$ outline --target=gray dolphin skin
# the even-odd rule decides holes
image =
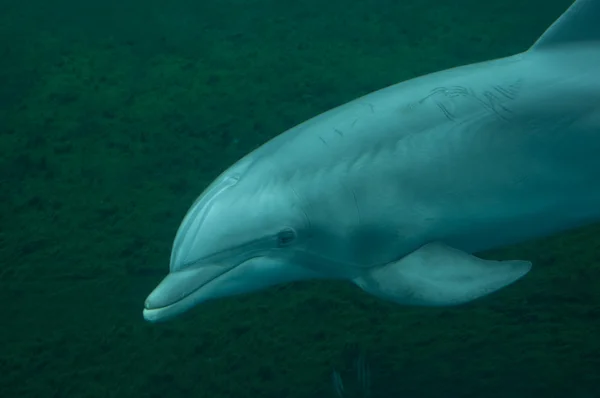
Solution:
[[[168,319],[208,300],[254,291],[281,283],[310,279],[338,279],[351,281],[370,294],[402,305],[445,306],[470,302],[515,282],[529,271],[532,263],[523,260],[497,261],[479,259],[473,253],[517,243],[600,221],[600,0],[578,0],[526,51],[509,57],[450,69],[403,82],[360,98],[307,121],[274,138],[227,169],[200,196],[186,214],[174,240],[168,275],[145,300],[144,319],[154,322]]]

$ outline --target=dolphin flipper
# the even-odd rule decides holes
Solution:
[[[372,269],[366,274],[354,279],[353,282],[366,291],[381,298],[401,304],[429,306],[447,306],[465,303],[486,295],[502,288],[516,281],[528,273],[531,268],[531,262],[517,260],[503,261],[484,260],[440,243],[430,243],[397,261],[382,267]]]

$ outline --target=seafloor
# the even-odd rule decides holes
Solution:
[[[600,397],[600,228],[591,228],[493,253],[496,258],[518,258],[534,260],[535,268],[523,281],[483,300],[456,309],[405,308],[379,301],[344,283],[307,282],[205,304],[173,322],[153,326],[140,317],[144,298],[167,270],[171,242],[181,218],[197,194],[225,167],[269,138],[315,114],[380,87],[435,70],[523,51],[570,4],[570,0],[453,0],[309,0],[287,1],[265,0],[96,0],[0,1],[0,396],[8,398],[51,397],[319,398],[333,396],[330,379],[332,368],[343,366],[349,347],[360,347],[368,353],[372,382],[371,398],[462,397]]]

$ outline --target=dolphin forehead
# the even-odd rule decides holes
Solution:
[[[217,201],[227,189],[229,189],[239,182],[239,175],[233,173],[230,175],[223,175],[218,178],[197,198],[188,211],[182,221],[176,235],[173,245],[170,261],[170,271],[177,271],[195,261],[198,257],[197,253],[198,249],[197,239],[199,234],[208,215]]]

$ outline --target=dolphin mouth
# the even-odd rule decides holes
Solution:
[[[209,266],[203,265],[202,267],[170,273],[166,276],[150,294],[145,301],[143,313],[144,319],[151,322],[156,322],[170,319],[186,311],[203,300],[203,288],[232,269],[231,267],[225,267],[221,265],[213,265]]]

